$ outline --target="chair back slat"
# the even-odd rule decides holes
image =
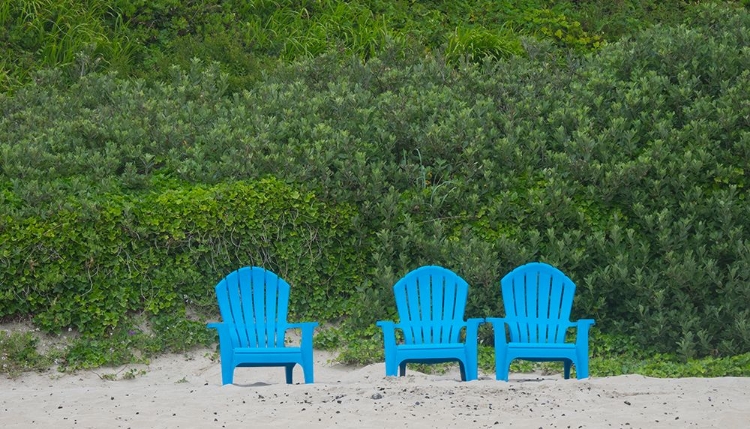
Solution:
[[[464,324],[463,316],[468,294],[468,283],[452,271],[439,266],[425,266],[410,272],[394,285],[394,293],[400,319],[404,327],[403,331],[406,344],[429,344],[458,342],[461,328]]]
[[[501,281],[504,308],[508,319],[511,341],[526,343],[564,343],[575,291],[575,284],[561,271],[551,265],[535,262],[518,267],[504,277]]]
[[[290,285],[272,272],[259,267],[244,267],[229,274],[216,285],[216,293],[223,321],[231,322],[231,332],[232,342],[239,347],[261,348],[266,347],[284,347],[284,331],[286,323]]]

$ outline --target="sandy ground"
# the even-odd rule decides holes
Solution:
[[[198,350],[185,355],[169,355],[153,360],[150,365],[109,368],[63,375],[53,371],[40,374],[26,374],[14,380],[0,377],[0,428],[193,428],[304,427],[308,429],[339,427],[346,428],[475,428],[492,427],[535,428],[750,428],[750,378],[660,379],[633,375],[564,381],[560,375],[512,374],[510,383],[495,381],[494,374],[480,374],[480,380],[461,383],[457,369],[436,376],[410,371],[406,377],[386,378],[383,363],[357,368],[331,363],[331,355],[316,350],[315,384],[285,385],[283,368],[238,368],[233,385],[221,386],[220,363],[210,360],[211,350]],[[295,370],[295,383],[302,383],[302,371],[298,366]],[[136,375],[128,380],[127,373]]]

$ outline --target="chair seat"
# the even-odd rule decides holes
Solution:
[[[443,349],[463,349],[466,345],[462,343],[446,343],[444,344],[440,343],[438,344],[401,344],[396,346],[402,350],[420,350]]]
[[[254,355],[263,354],[273,354],[288,353],[292,354],[295,353],[299,354],[301,351],[300,347],[283,347],[279,348],[235,348],[234,351],[235,354],[256,354]]]
[[[547,349],[555,350],[568,349],[575,350],[576,346],[574,343],[528,343],[514,342],[510,342],[506,344],[508,348],[529,349],[536,349],[540,350]]]

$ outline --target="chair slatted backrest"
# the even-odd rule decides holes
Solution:
[[[461,329],[465,323],[463,319],[468,293],[468,283],[452,271],[438,266],[424,266],[410,272],[394,285],[394,293],[400,320],[405,326],[404,330],[405,344],[431,344],[454,343],[458,342]]]
[[[226,322],[230,322],[233,326],[231,333],[233,343],[239,347],[262,348],[284,347],[284,338],[287,320],[288,303],[290,288],[289,284],[272,272],[259,267],[244,267],[229,274],[216,285],[216,293],[222,318]]]
[[[548,264],[535,262],[518,267],[508,274],[501,280],[503,301],[507,319],[510,329],[511,341],[526,343],[564,343],[566,331],[569,321],[576,286],[563,272]]]

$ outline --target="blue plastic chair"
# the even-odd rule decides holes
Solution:
[[[502,318],[487,318],[487,322],[491,323],[494,329],[495,345],[496,379],[508,381],[510,363],[515,359],[535,361],[562,361],[564,365],[564,377],[569,380],[571,365],[575,365],[577,379],[588,378],[588,337],[589,329],[595,322],[591,319],[583,319],[576,322],[569,321],[576,286],[566,275],[556,268],[548,264],[535,262],[518,267],[504,277],[501,281],[503,301],[506,317]],[[576,328],[575,343],[566,342],[566,335],[568,328]]]
[[[452,271],[438,266],[424,266],[409,273],[393,286],[400,322],[386,321],[378,321],[377,326],[383,328],[386,376],[406,375],[406,363],[417,363],[430,364],[454,361],[459,361],[462,380],[467,381],[477,379],[477,337],[478,327],[485,319],[472,319],[464,321],[463,316],[468,294],[468,283]],[[396,330],[402,331],[404,344],[397,344]],[[461,341],[461,331],[465,329],[465,341]]]
[[[259,267],[243,267],[229,274],[217,284],[215,288],[222,319],[222,323],[209,323],[208,327],[218,330],[222,377],[222,384],[232,384],[235,367],[270,367],[283,366],[286,370],[286,383],[292,384],[293,369],[296,364],[302,365],[305,383],[313,383],[313,335],[317,322],[287,323],[288,300],[290,288],[289,284],[272,272]],[[301,329],[301,343],[299,347],[290,347],[286,345],[286,332],[290,329]]]

